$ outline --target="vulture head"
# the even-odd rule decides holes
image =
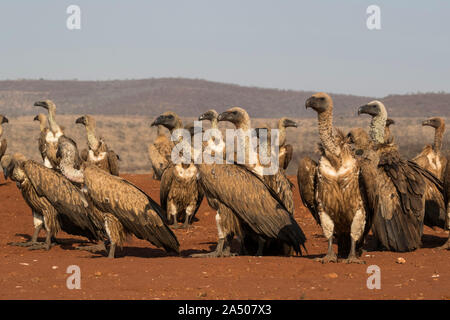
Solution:
[[[445,122],[443,118],[437,117],[433,118],[431,118],[424,121],[422,123],[423,126],[430,126],[436,129],[440,128],[444,126],[445,126]]]
[[[181,128],[182,124],[181,120],[176,113],[169,111],[168,111],[157,117],[151,125],[152,126],[156,126],[161,125],[165,127],[170,131]]]
[[[387,119],[387,114],[384,104],[377,100],[374,100],[365,105],[361,106],[358,110],[358,115],[363,114],[368,114],[373,117],[376,117],[381,115],[385,115]]]
[[[248,114],[243,108],[237,107],[232,107],[218,116],[218,121],[228,121],[232,123],[237,127],[235,128],[240,128],[244,125],[245,126],[250,126],[250,119]]]
[[[323,92],[320,92],[313,95],[309,98],[306,100],[305,105],[306,109],[310,108],[315,110],[319,114],[331,109],[332,109],[333,103],[331,98],[328,94]]]
[[[365,149],[366,151],[370,146],[371,142],[370,138],[368,134],[364,129],[360,128],[354,128],[347,134],[347,138],[350,144],[352,144],[354,149],[355,154],[358,156],[363,155]]]
[[[199,121],[206,120],[212,121],[217,120],[219,115],[216,110],[212,109],[211,109],[202,114],[198,119]]]
[[[19,153],[16,153],[11,156],[12,155],[6,155],[2,157],[1,161],[1,165],[3,169],[5,180],[9,178],[10,176],[13,181],[21,182],[24,180],[25,176],[24,171],[20,170],[21,166],[22,163],[26,161],[26,160],[25,156]]]
[[[42,101],[38,101],[34,103],[34,106],[41,107],[49,111],[54,111],[56,110],[56,106],[53,101],[49,100],[44,100]]]
[[[0,124],[7,123],[10,121],[3,115],[0,115]]]
[[[85,126],[86,127],[95,127],[96,121],[95,123],[95,119],[92,116],[88,115],[84,115],[84,116],[77,118],[75,122],[77,124],[81,124]]]
[[[46,115],[45,115],[41,113],[37,115],[33,118],[33,121],[40,121],[38,122],[43,123],[47,122],[47,118]]]
[[[386,127],[390,127],[391,125],[395,125],[395,121],[393,119],[389,118],[387,118],[386,123]]]
[[[298,124],[294,121],[290,119],[284,117],[279,120],[279,127],[285,127],[283,128],[292,127],[298,128]]]

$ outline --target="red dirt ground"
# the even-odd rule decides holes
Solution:
[[[53,247],[50,251],[30,251],[26,248],[9,246],[7,242],[27,240],[33,232],[31,213],[13,182],[0,180],[0,260],[0,299],[450,299],[450,252],[436,249],[447,238],[447,233],[439,229],[425,228],[424,248],[411,253],[367,252],[362,255],[367,265],[328,264],[324,265],[312,259],[325,253],[327,245],[320,229],[310,215],[302,206],[299,198],[297,186],[295,192],[296,218],[308,238],[307,245],[308,253],[302,257],[257,257],[247,256],[227,258],[188,258],[189,254],[208,251],[216,246],[217,234],[213,210],[204,202],[197,216],[199,220],[191,230],[175,230],[181,246],[181,257],[167,256],[164,251],[136,238],[130,238],[123,249],[117,252],[119,257],[111,261],[104,256],[74,249],[78,245],[76,237],[62,233],[58,235],[58,239],[66,239],[67,244]],[[124,175],[131,181],[141,187],[156,200],[159,201],[159,182],[154,181],[147,175]],[[369,290],[365,284],[369,275],[365,272],[370,264],[381,267],[381,290]],[[81,289],[70,290],[66,287],[67,269],[72,264],[81,268]],[[400,264],[396,262],[399,257],[405,258],[406,263]],[[41,239],[46,235],[42,231]]]

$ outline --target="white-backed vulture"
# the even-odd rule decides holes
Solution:
[[[40,151],[43,150],[45,153],[44,161],[44,165],[49,168],[58,169],[59,160],[56,156],[57,151],[58,139],[64,134],[62,129],[57,123],[55,118],[56,106],[51,100],[45,100],[43,101],[38,101],[34,103],[34,106],[41,107],[48,110],[48,121],[49,127],[46,131],[45,142],[45,146],[39,147]]]
[[[165,209],[167,213],[167,217],[168,221],[172,221],[172,228],[178,228],[178,221],[180,217],[184,217],[184,223],[183,228],[187,228],[192,222],[192,220],[198,210],[203,199],[203,194],[199,187],[197,180],[197,175],[198,171],[192,160],[190,163],[171,163],[162,174],[160,188],[160,201],[161,207]],[[161,125],[167,128],[171,135],[174,130],[183,128],[181,119],[174,112],[167,112],[156,118],[152,125]],[[192,124],[185,129],[192,130]],[[193,132],[190,132],[192,140]]]
[[[283,117],[278,121],[279,139],[279,165],[283,170],[287,170],[289,164],[292,159],[293,155],[293,146],[290,144],[286,144],[286,127],[293,127],[297,128],[298,126],[296,122],[287,118]]]
[[[434,145],[426,145],[420,154],[416,156],[413,160],[415,162],[432,173],[437,177],[442,180],[444,171],[446,167],[447,158],[441,152],[444,133],[445,133],[445,119],[437,117],[435,118],[431,118],[422,122],[422,126],[432,126],[435,130]]]
[[[93,202],[96,208],[103,212],[109,213],[115,217],[124,228],[126,233],[133,234],[140,239],[146,240],[158,247],[162,247],[169,252],[179,252],[179,244],[177,239],[166,223],[166,218],[164,210],[143,191],[128,181],[120,177],[112,175],[94,165],[87,164],[77,169],[74,162],[73,156],[78,154],[78,150],[74,141],[64,136],[59,139],[58,154],[61,158],[61,162],[60,166],[63,173],[70,181],[83,185],[83,190]]]
[[[169,165],[171,162],[171,154],[174,144],[164,133],[161,125],[156,125],[157,129],[157,135],[153,143],[148,145],[148,152],[149,158],[151,162],[153,173],[153,180],[161,180],[162,175],[164,171]],[[153,124],[150,126],[154,126]]]
[[[302,200],[323,229],[324,235],[328,242],[328,251],[325,257],[316,259],[322,263],[331,262],[337,262],[337,257],[333,250],[333,237],[336,237],[338,246],[338,255],[347,258],[343,261],[350,263],[365,263],[357,258],[366,236],[370,228],[372,212],[368,208],[365,198],[365,191],[360,181],[360,166],[353,156],[347,139],[340,130],[333,128],[333,101],[327,93],[316,93],[305,102],[306,109],[310,108],[318,113],[318,123],[321,157],[317,166],[311,159],[307,158],[300,161],[297,175],[300,193]]]
[[[40,127],[40,133],[38,141],[38,148],[41,155],[43,161],[45,162],[46,156],[46,147],[47,145],[46,140],[47,134],[49,130],[48,125],[47,127],[48,121],[47,117],[45,114],[39,113],[41,114],[36,115],[33,120],[35,121],[39,121]]]
[[[446,210],[447,214],[446,215],[446,229],[450,231],[450,156],[448,156],[447,159],[447,163],[446,168],[444,171],[443,177],[444,183],[444,191]],[[450,235],[449,233],[449,237],[446,242],[441,248],[444,249],[450,250]]]
[[[32,237],[31,241],[22,243],[12,243],[12,245],[26,246],[30,246],[30,249],[44,249],[49,250],[51,246],[51,240],[60,229],[69,234],[81,236],[85,237],[92,241],[102,240],[106,238],[106,234],[102,228],[100,218],[96,213],[92,211],[92,207],[81,191],[77,188],[59,173],[32,160],[27,160],[22,154],[15,154],[12,156],[6,155],[1,162],[6,178],[10,177],[12,181],[15,181],[24,199],[32,211],[35,231]],[[37,239],[39,232],[44,227],[48,233],[44,243],[38,243]]]
[[[5,154],[7,147],[7,141],[6,139],[2,139],[0,142],[0,160]],[[4,115],[0,115],[0,138],[2,137],[3,133],[3,126],[1,126],[5,123],[8,123],[9,121]]]
[[[87,154],[83,160],[90,164],[96,165],[96,166],[105,171],[117,176],[119,175],[119,158],[114,151],[109,149],[105,142],[102,138],[98,139],[95,132],[96,126],[96,121],[91,115],[85,115],[75,120],[75,123],[84,125],[86,129],[88,145],[89,150],[88,150]]]
[[[234,235],[238,235],[244,248],[251,249],[246,245],[248,241],[256,240],[257,244],[256,255],[262,255],[266,248],[274,248],[277,253],[281,251],[285,254],[291,251],[301,252],[300,247],[306,239],[302,231],[293,218],[294,209],[291,186],[285,176],[278,170],[274,176],[267,176],[262,174],[260,162],[250,163],[250,144],[248,140],[250,135],[244,137],[245,160],[242,165],[230,164],[221,165],[215,164],[209,166],[204,164],[199,166],[200,182],[208,199],[208,204],[212,202],[220,217],[218,224],[225,220],[230,220],[234,222],[219,229],[219,242],[221,246]],[[217,117],[217,121],[228,121],[234,124],[237,129],[242,129],[244,134],[251,129],[250,118],[243,108],[234,107],[222,113]],[[230,177],[235,174],[245,180],[246,198],[240,202],[249,202],[244,204],[238,203],[239,193],[226,195],[227,198],[219,198],[218,195],[223,193],[238,191],[237,189],[231,190],[236,187],[236,183],[242,184]],[[285,228],[288,227],[290,236],[285,235],[277,237],[267,232],[266,228]],[[259,217],[257,213],[262,203],[257,204],[254,202],[263,201],[266,197],[270,198],[266,204],[272,209],[260,213]],[[223,215],[221,205],[231,210],[234,216]],[[278,211],[271,207],[274,203],[278,203],[280,207]],[[212,187],[212,183],[216,183],[215,188],[220,190],[204,190]],[[280,219],[279,224],[272,219]],[[220,177],[215,178],[220,170]],[[251,215],[245,218],[241,215]],[[220,185],[216,184],[219,179]],[[283,215],[288,214],[289,218]],[[214,205],[214,201],[219,202]],[[233,221],[233,217],[238,219]],[[265,225],[271,223],[275,225]]]
[[[437,192],[442,191],[442,184],[436,177],[413,162],[402,159],[398,151],[398,147],[393,143],[385,143],[385,123],[387,116],[387,112],[383,104],[379,101],[373,101],[359,108],[358,114],[366,113],[372,116],[369,133],[370,137],[370,145],[362,145],[358,140],[352,139],[355,144],[355,154],[369,157],[370,161],[377,171],[375,178],[366,178],[367,183],[372,183],[375,194],[369,194],[368,198],[371,202],[371,207],[375,210],[372,231],[381,249],[393,251],[412,251],[421,246],[421,241],[425,211],[426,192],[428,188],[435,188]],[[358,139],[362,142],[367,139]]]

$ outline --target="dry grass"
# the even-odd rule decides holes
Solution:
[[[105,138],[107,144],[121,157],[121,172],[134,173],[148,173],[151,167],[147,152],[147,146],[154,138],[156,134],[156,129],[150,128],[151,118],[140,116],[96,116],[97,124],[97,134]],[[10,123],[5,125],[4,137],[8,140],[8,153],[19,152],[32,159],[41,160],[39,155],[37,141],[39,133],[39,122],[32,121],[33,116],[21,117],[9,117]],[[433,142],[433,130],[429,127],[424,127],[420,125],[422,118],[395,118],[396,124],[392,127],[392,131],[404,157],[411,158],[420,152],[424,145]],[[288,174],[295,174],[299,158],[307,155],[317,158],[315,151],[318,140],[316,119],[297,119],[299,128],[288,128],[287,142],[293,144],[295,152],[294,157],[288,170]],[[84,127],[74,123],[77,116],[58,115],[57,120],[59,124],[65,127],[65,134],[76,140],[80,150],[86,147],[86,137]],[[354,118],[341,118],[337,117],[334,124],[346,132],[350,129],[356,127],[367,128],[369,121],[368,117]],[[268,124],[275,128],[276,120],[264,119],[253,119],[253,127],[259,127]],[[444,141],[444,148],[448,150],[450,143],[450,129],[446,134]],[[447,123],[450,124],[450,118],[446,118]],[[194,120],[184,118],[186,122]]]

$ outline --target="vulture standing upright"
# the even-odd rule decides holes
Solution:
[[[75,123],[84,125],[86,129],[88,145],[89,151],[83,150],[81,158],[86,162],[95,165],[101,169],[106,171],[113,175],[119,176],[119,164],[118,162],[119,158],[116,153],[112,150],[110,150],[103,139],[98,139],[95,133],[96,125],[96,121],[91,115],[85,115],[75,120]]]
[[[442,184],[436,177],[413,162],[402,159],[398,151],[398,147],[392,142],[385,142],[385,121],[387,114],[385,107],[380,101],[373,101],[359,108],[358,114],[366,113],[372,116],[369,133],[370,139],[368,144],[361,144],[358,140],[352,139],[355,145],[356,154],[370,157],[372,165],[377,171],[375,178],[362,178],[373,187],[374,193],[367,195],[371,206],[375,212],[372,231],[382,249],[393,251],[412,251],[421,246],[421,241],[425,211],[426,192],[428,188],[435,188],[438,193],[442,188]],[[358,139],[362,141],[366,139]]]
[[[41,155],[43,161],[46,162],[46,138],[49,131],[50,130],[47,125],[48,124],[48,120],[46,115],[41,113],[37,115],[36,115],[33,120],[35,121],[39,121],[40,129],[40,133],[38,141],[38,148]],[[47,162],[48,164],[48,159]]]
[[[7,147],[7,141],[6,139],[2,139],[0,142],[0,160],[5,154]],[[5,123],[8,123],[9,121],[4,115],[0,115],[0,138],[2,137],[3,133],[3,126],[1,126]]]
[[[162,175],[165,169],[168,167],[171,162],[171,153],[174,145],[172,141],[166,136],[162,130],[163,126],[161,125],[157,125],[157,135],[153,143],[149,144],[148,148],[148,152],[152,167],[154,180],[161,180]]]
[[[179,252],[179,244],[177,239],[166,223],[166,218],[165,213],[158,204],[140,189],[128,181],[120,177],[112,175],[94,165],[88,164],[77,169],[74,160],[73,155],[78,153],[77,147],[73,140],[63,136],[59,140],[58,153],[61,159],[61,170],[66,177],[72,182],[83,185],[83,190],[93,202],[96,208],[102,212],[110,213],[118,220],[125,230],[126,233],[133,234],[140,239],[146,240],[158,247],[162,247],[169,252]],[[108,228],[107,220],[106,227]]]
[[[41,107],[48,110],[48,121],[49,127],[46,131],[45,139],[40,138],[39,142],[40,144],[39,149],[44,158],[44,165],[49,168],[58,169],[59,160],[56,156],[58,143],[58,139],[63,135],[63,131],[61,127],[56,123],[55,115],[56,109],[56,105],[50,100],[46,100],[42,101],[38,101],[34,103],[34,106]],[[41,132],[41,138],[42,136],[42,130]],[[45,152],[45,156],[43,155]]]
[[[421,166],[421,167],[426,169],[432,173],[437,177],[442,180],[444,171],[446,167],[447,158],[441,153],[443,138],[445,131],[445,120],[442,118],[436,117],[438,118],[433,118],[423,121],[422,126],[432,126],[435,130],[434,145],[426,145],[421,153],[412,160]]]
[[[331,262],[337,262],[337,257],[333,250],[333,237],[337,238],[339,256],[346,257],[345,262],[350,263],[365,263],[358,259],[360,249],[370,228],[372,213],[365,200],[365,188],[360,182],[360,167],[353,155],[347,139],[341,131],[333,128],[333,103],[331,97],[325,93],[316,93],[306,101],[306,108],[311,108],[318,113],[318,122],[321,157],[318,164],[308,158],[302,160],[299,165],[298,172],[298,181],[301,198],[316,220],[321,226],[328,243],[328,252],[325,257],[316,259],[322,263]]]
[[[29,246],[33,249],[50,249],[52,237],[56,236],[57,232],[61,230],[69,234],[81,236],[85,237],[92,241],[96,241],[105,239],[106,235],[101,225],[100,217],[97,213],[92,211],[92,207],[81,191],[59,173],[32,160],[27,160],[22,154],[15,154],[12,156],[7,155],[3,158],[1,163],[4,170],[5,178],[9,177],[18,184],[17,186],[21,192],[24,199],[32,210],[35,231],[32,237],[31,241],[23,243],[12,243],[12,245]],[[47,232],[46,242],[38,244],[37,239],[39,232],[44,227]]]
[[[178,228],[178,216],[184,217],[184,223],[183,227],[187,228],[198,210],[203,199],[203,194],[200,189],[197,180],[197,175],[198,171],[192,160],[188,163],[171,163],[164,171],[161,178],[160,193],[160,203],[167,213],[169,221],[173,221],[172,228]],[[167,112],[156,118],[152,125],[161,125],[167,128],[172,135],[174,130],[183,128],[181,120],[174,112]],[[190,138],[192,139],[193,133],[190,132]]]

